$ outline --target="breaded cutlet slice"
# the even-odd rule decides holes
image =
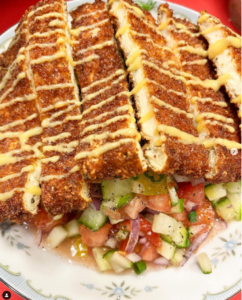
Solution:
[[[61,215],[72,210],[85,209],[90,199],[88,185],[84,182],[83,177],[78,167],[74,158],[79,144],[81,127],[80,124],[81,118],[78,90],[75,80],[73,69],[71,65],[71,49],[68,43],[69,39],[69,35],[67,29],[67,12],[65,0],[53,0],[49,1],[39,2],[35,7],[31,7],[27,15],[29,45],[28,46],[28,53],[30,61],[30,66],[37,95],[37,105],[43,129],[43,134],[42,138],[44,159],[41,162],[41,181],[42,199],[46,210],[52,215]]]
[[[158,10],[158,20],[160,31],[167,40],[167,45],[172,48],[176,56],[177,62],[181,65],[182,71],[180,75],[184,77],[190,101],[190,107],[193,114],[196,127],[199,133],[199,137],[209,152],[209,159],[210,171],[206,173],[205,177],[207,181],[215,183],[221,183],[234,181],[238,181],[241,177],[240,164],[241,166],[241,142],[238,117],[234,108],[229,102],[224,92],[220,89],[221,85],[225,84],[228,77],[226,74],[216,79],[215,73],[212,64],[207,58],[207,44],[204,38],[200,34],[197,26],[186,20],[173,17],[173,11],[169,9],[168,4],[161,4]]]
[[[25,42],[17,54],[15,59],[10,66],[0,82],[0,223],[7,219],[20,223],[30,216],[37,213],[41,190],[39,186],[40,174],[40,164],[42,143],[41,141],[42,129],[36,105],[36,95],[30,75],[26,47],[26,35]]]
[[[198,20],[198,24],[201,35],[206,39],[209,45],[209,59],[211,59],[213,63],[216,68],[216,75],[219,76],[230,73],[230,77],[225,85],[226,90],[230,98],[231,103],[234,103],[238,110],[238,115],[241,119],[241,36],[237,34],[230,29],[224,25],[216,18],[210,15],[206,11],[202,11]]]
[[[171,174],[175,173],[197,177],[203,177],[209,171],[208,160],[208,152],[198,137],[198,133],[193,123],[193,115],[190,110],[186,86],[182,77],[176,74],[179,69],[179,64],[176,63],[176,57],[171,49],[166,46],[166,40],[158,30],[155,20],[150,13],[143,11],[135,4],[129,0],[121,0],[115,1],[111,0],[109,3],[112,20],[116,28],[116,36],[123,51],[130,78],[134,88],[132,92],[137,110],[137,119],[140,126],[142,137],[147,142],[143,149],[149,168],[158,173],[166,173]],[[171,72],[171,64],[173,69]]]
[[[0,54],[0,70],[7,70],[16,58],[18,55],[20,49],[25,46],[26,42],[26,34],[25,30],[24,17],[22,17],[18,24],[18,25],[15,30],[15,35],[11,41],[7,49],[7,50]],[[0,81],[1,79],[1,71],[0,73]]]
[[[70,13],[73,19],[71,32],[73,43],[73,54],[76,74],[80,85],[82,96],[82,116],[80,142],[75,159],[80,167],[85,179],[98,182],[115,178],[119,178],[123,179],[143,173],[146,169],[146,164],[141,147],[139,143],[140,135],[137,131],[124,68],[114,37],[114,31],[110,21],[108,11],[105,3],[101,0],[97,0],[92,4],[87,3],[80,6],[75,10]]]

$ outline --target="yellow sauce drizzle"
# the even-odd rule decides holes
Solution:
[[[31,193],[29,194],[40,196],[41,194],[41,188],[38,186],[32,186],[34,187],[30,187],[25,190],[26,193]]]
[[[154,115],[154,111],[150,111],[148,112],[142,117],[141,118],[139,121],[140,124],[142,124],[146,122],[151,119]]]
[[[237,48],[241,48],[241,41],[239,38],[230,36],[219,40],[213,44],[209,46],[208,53],[209,58],[212,59],[222,53],[230,46]]]

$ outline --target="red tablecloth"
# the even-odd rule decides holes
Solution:
[[[39,0],[0,0],[0,34],[1,34],[10,27],[18,22],[25,11],[30,6],[36,4]],[[209,13],[219,18],[224,24],[228,26],[232,29],[236,31],[235,27],[233,25],[229,20],[228,9],[228,0],[193,0],[195,1],[187,0],[168,0],[171,2],[179,4],[188,7],[197,11],[204,10],[206,9]],[[17,295],[0,282],[0,300],[5,299],[3,293],[7,292],[11,292],[11,300],[21,300],[22,298]],[[241,300],[241,293],[237,294],[239,295],[234,296],[231,300]]]
[[[30,6],[36,4],[39,0],[0,0],[0,34],[10,27],[18,22],[26,9]],[[206,10],[211,14],[219,18],[225,25],[229,26],[233,30],[237,31],[233,25],[229,20],[228,7],[228,0],[193,0],[195,1],[187,0],[168,0],[171,2],[179,4],[188,7],[197,11]]]

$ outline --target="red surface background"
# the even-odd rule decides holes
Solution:
[[[1,34],[10,27],[18,22],[25,11],[30,6],[36,4],[39,0],[0,0],[0,34]],[[229,19],[228,8],[228,0],[193,0],[195,1],[187,0],[168,0],[171,2],[179,4],[188,7],[197,11],[206,10],[211,14],[219,18],[225,25],[229,26],[233,30],[237,31]],[[10,291],[12,296],[11,295],[11,300],[19,300],[24,299],[17,295],[0,282],[0,300],[3,300],[2,293],[5,291]],[[229,300],[241,300],[241,293],[240,293]]]

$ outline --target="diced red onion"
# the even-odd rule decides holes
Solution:
[[[102,198],[102,193],[101,184],[96,183],[92,183],[90,187],[90,194],[92,198]]]
[[[155,210],[148,208],[146,208],[145,212],[149,214],[156,215],[154,214],[159,214],[159,212]]]
[[[39,248],[41,245],[43,234],[42,235],[42,230],[38,230],[37,233],[37,244]]]
[[[131,253],[133,250],[138,241],[139,237],[140,225],[139,214],[138,217],[135,219],[131,219],[130,221],[131,225],[131,229],[128,242],[125,250],[126,252]]]
[[[125,257],[134,263],[139,261],[142,260],[141,256],[139,256],[139,255],[135,253],[131,253],[125,256]]]
[[[165,258],[164,257],[160,257],[156,259],[155,258],[154,262],[156,265],[160,265],[167,266],[169,265],[169,261]]]
[[[173,174],[173,176],[177,182],[191,182],[191,177],[183,176],[177,174]]]
[[[139,234],[139,236],[144,237],[146,235],[144,233],[140,231]]]
[[[113,249],[116,248],[117,244],[117,240],[114,238],[110,238],[106,241],[105,246],[109,247]]]
[[[197,236],[191,244],[186,250],[184,254],[183,259],[180,263],[180,266],[183,266],[187,261],[195,250],[205,241],[208,235],[211,230],[211,227],[207,226],[207,230]]]
[[[147,239],[148,238],[144,237],[140,239],[139,242],[141,244],[145,244],[147,241]]]
[[[191,182],[192,186],[195,186],[205,182],[204,178],[191,178]]]
[[[218,230],[223,230],[227,228],[227,224],[224,220],[220,219],[216,219],[214,223],[213,229]]]
[[[95,209],[98,211],[100,210],[101,203],[101,199],[99,198],[93,198],[92,196],[92,201]]]
[[[188,201],[184,203],[184,208],[189,212],[196,210],[198,208],[198,204],[195,203],[191,201]]]

